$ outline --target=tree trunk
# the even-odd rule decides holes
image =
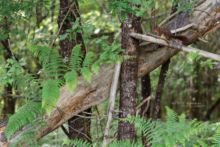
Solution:
[[[3,119],[7,119],[9,117],[7,116],[15,113],[15,111],[16,99],[13,98],[12,93],[12,85],[8,84],[7,85],[6,84],[4,88],[3,101],[3,106],[2,113]],[[3,40],[1,40],[1,43],[5,50],[4,53],[4,60],[7,61],[9,59],[13,59],[14,57],[12,52],[11,51],[9,36],[9,23],[6,17],[5,17],[3,21],[4,21],[2,26],[3,32],[4,30],[7,36],[7,38]]]
[[[136,91],[137,83],[138,61],[138,51],[137,51],[139,43],[138,40],[136,40],[132,39],[129,35],[130,32],[140,32],[141,25],[140,20],[140,18],[136,17],[133,15],[129,14],[128,19],[122,23],[122,49],[124,49],[124,53],[128,56],[133,56],[122,63],[120,79],[120,95],[119,118],[125,118],[129,115],[135,115],[136,111],[135,109],[136,105],[136,99],[137,95]],[[118,132],[118,139],[135,139],[135,130],[134,125],[124,121],[119,121]]]
[[[145,101],[151,94],[151,83],[150,74],[147,74],[141,78],[141,91],[142,101]],[[141,107],[141,110],[140,115],[145,118],[146,118],[146,119],[150,117],[150,107],[151,101],[150,100],[146,101]],[[146,137],[142,135],[142,142],[145,147],[148,147],[148,141]]]
[[[43,13],[43,8],[44,4],[43,6],[44,1],[42,0],[38,0],[36,6],[36,22],[38,29],[40,25],[40,24],[44,18]]]
[[[66,31],[72,27],[72,22],[76,22],[77,19],[80,19],[79,8],[78,3],[76,0],[72,3],[71,1],[65,0],[60,0],[60,11],[58,21],[58,25],[60,29],[59,35],[62,35],[67,33]],[[68,136],[72,139],[84,139],[90,141],[91,141],[90,132],[90,128],[91,120],[88,118],[82,118],[83,116],[89,117],[91,113],[91,107],[87,110],[79,114],[82,117],[76,116],[75,116],[68,120],[69,131],[69,135]],[[75,39],[70,40],[72,39],[69,38],[62,40],[59,42],[60,46],[60,53],[66,62],[67,63],[68,63],[72,50],[75,45],[80,44],[81,46],[82,51],[85,55],[86,50],[85,47],[83,40],[82,32],[77,32],[76,35]]]
[[[170,62],[170,58],[167,62],[162,65],[160,73],[157,87],[156,92],[155,100],[154,101],[152,118],[157,119],[161,118],[161,99],[163,92],[163,90],[165,82],[167,72],[169,67]]]
[[[7,85],[6,87],[5,85],[3,97],[3,101],[4,105],[3,103],[2,115],[3,119],[7,119],[10,115],[15,113],[15,109],[16,99],[15,100],[12,96],[12,87],[11,85]]]

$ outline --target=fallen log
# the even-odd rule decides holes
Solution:
[[[94,76],[93,81],[89,84],[81,78],[78,86],[74,92],[70,92],[66,87],[61,87],[61,95],[56,107],[49,116],[45,116],[46,126],[38,130],[37,138],[39,139],[51,132],[67,121],[69,119],[80,112],[92,106],[99,104],[103,101],[109,97],[110,88],[114,70],[114,65],[102,65],[101,69],[99,74]],[[164,26],[168,29],[173,30],[183,27],[192,23],[194,27],[187,28],[186,30],[181,30],[180,34],[188,38],[188,42],[184,42],[184,44],[190,44],[196,41],[200,37],[210,32],[216,27],[217,23],[220,18],[220,13],[215,10],[220,10],[220,0],[203,0],[193,11],[191,15],[185,12],[180,13],[175,16]],[[149,48],[140,51],[139,64],[139,69],[138,73],[139,77],[143,76],[156,68],[162,64],[179,51],[174,49],[163,47],[162,48],[155,44],[155,51],[149,52]],[[13,143],[13,137],[11,141]]]

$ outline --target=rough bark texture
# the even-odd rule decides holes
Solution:
[[[151,85],[150,74],[147,74],[141,78],[141,91],[142,101],[145,101],[151,94]],[[151,101],[148,101],[144,103],[141,107],[140,115],[144,117],[145,118],[149,118],[150,116],[150,107]],[[149,147],[147,138],[142,135],[142,140],[143,144],[145,147]]]
[[[75,23],[77,19],[78,20],[80,26],[80,17],[77,0],[75,0],[72,2],[69,0],[60,0],[60,8],[58,20],[58,27],[60,28],[59,35],[62,35],[67,33],[66,30],[71,28],[74,21]],[[68,61],[68,58],[71,54],[72,48],[77,44],[81,44],[81,47],[84,54],[85,52],[85,46],[84,46],[82,33],[76,32],[78,33],[73,32],[71,32],[75,34],[75,39],[74,36],[71,40],[70,38],[60,41],[59,43],[62,48],[60,51],[61,55],[67,59]]]
[[[80,19],[79,8],[78,4],[76,0],[72,3],[71,1],[67,0],[60,0],[60,11],[58,21],[58,25],[60,29],[59,35],[67,34],[67,30],[72,28],[72,23],[78,21],[80,26]],[[74,139],[85,139],[89,141],[90,141],[90,128],[91,120],[88,118],[84,118],[77,116],[75,116],[68,120],[69,134],[69,138]],[[68,37],[67,39],[59,41],[60,47],[60,52],[64,59],[64,61],[68,62],[73,48],[76,44],[80,44],[81,46],[82,51],[85,55],[85,46],[83,40],[82,31],[81,33],[77,33],[73,32],[75,35],[75,39],[71,39]],[[78,115],[88,117],[89,115],[88,113],[91,113],[91,108],[85,111],[86,113],[81,113]]]
[[[110,84],[112,80],[113,70],[114,69],[112,65],[103,65],[98,75],[94,76],[93,81],[89,84],[83,80],[79,78],[80,82],[74,92],[69,92],[65,86],[61,90],[61,97],[57,103],[57,107],[52,111],[50,115],[45,117],[46,123],[47,121],[47,126],[43,128],[39,129],[38,139],[46,135],[57,128],[69,119],[80,112],[89,108],[92,106],[99,104],[106,99],[109,95]],[[216,9],[220,9],[220,0],[206,0],[197,7],[200,11],[193,11],[192,15],[188,16],[184,19],[183,18],[184,13],[179,14],[170,20],[168,24],[174,24],[179,18],[184,20],[182,25],[173,25],[177,27],[181,27],[187,24],[191,21],[192,23],[199,24],[196,30],[191,28],[186,30],[182,34],[190,39],[190,42],[187,42],[187,44],[192,43],[198,39],[198,37],[203,35],[211,29],[215,27],[216,20],[220,20],[220,13],[216,13]],[[146,47],[146,49],[140,52],[139,61],[139,65],[138,76],[140,77],[148,73],[156,68],[178,52],[177,50],[165,48],[160,48],[152,52],[148,52]],[[60,110],[65,113],[60,114]],[[209,13],[209,15],[206,14]]]
[[[150,74],[147,74],[141,78],[141,89],[142,101],[143,101],[151,95],[151,85]],[[145,103],[141,106],[141,113],[140,111],[141,116],[145,117],[146,118],[150,116],[149,111],[150,113],[149,109],[147,109],[149,105],[148,103],[151,101],[149,101]]]
[[[137,51],[139,43],[138,40],[136,40],[132,39],[129,35],[130,32],[140,32],[139,30],[141,27],[140,18],[138,18],[132,15],[129,15],[128,19],[124,22],[122,24],[122,34],[121,32],[122,39],[121,41],[122,45],[122,49],[124,49],[124,54],[132,57],[124,61],[123,62],[121,67],[120,84],[120,100],[119,109],[120,113],[119,114],[119,118],[125,118],[129,115],[135,115],[136,111],[135,109],[136,105],[136,101],[137,93],[136,91],[137,83],[138,59],[138,51]],[[119,121],[118,132],[118,139],[135,139],[135,130],[134,125],[124,121]]]

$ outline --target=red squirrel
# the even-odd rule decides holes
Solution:
[[[153,31],[157,34],[157,35],[162,37],[163,38],[167,40],[173,39],[177,39],[180,40],[184,43],[188,42],[188,38],[184,36],[180,35],[172,34],[170,30],[169,29],[157,26],[156,25]]]

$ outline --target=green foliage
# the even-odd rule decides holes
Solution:
[[[51,80],[49,79],[48,81],[47,79],[43,85],[42,96],[42,108],[48,112],[54,108],[55,108],[56,104],[57,101],[60,95],[60,91],[58,82],[55,80]]]
[[[75,70],[77,72],[79,71],[82,63],[83,57],[81,49],[81,45],[76,45],[72,50],[70,61],[70,66],[71,70]]]
[[[137,16],[143,16],[147,14],[147,10],[148,10],[154,6],[155,6],[155,1],[153,0],[147,0],[149,1],[141,0],[124,0],[120,1],[114,0],[110,2],[110,7],[113,11],[113,14],[120,14],[120,16],[122,19],[123,21],[127,16],[127,14],[131,13]]]
[[[67,86],[69,89],[70,90],[72,91],[75,90],[76,86],[77,88],[77,76],[78,76],[76,71],[74,70],[71,71],[66,73],[65,75],[65,79]]]
[[[109,144],[109,147],[120,147],[118,146],[123,147],[144,147],[142,143],[140,142],[134,142],[136,141],[133,142],[129,140],[124,140],[120,141],[114,141]]]
[[[13,143],[10,144],[10,147],[15,147],[24,146],[39,147],[39,145],[36,139],[36,130],[30,130],[28,131],[21,134],[23,135],[21,135],[17,138],[16,139]]]
[[[91,66],[94,61],[95,57],[94,53],[92,52],[88,52],[86,55],[85,60],[84,58],[83,65],[81,71],[82,76],[84,77],[86,81],[91,82],[93,74],[91,70]]]
[[[71,140],[67,139],[69,140],[64,140],[63,145],[71,146],[84,147],[92,147],[92,145],[88,142],[84,140],[77,139]]]
[[[153,147],[160,147],[168,146],[166,147],[175,146],[193,146],[208,145],[209,141],[208,143],[207,136],[209,135],[213,134],[213,130],[212,131],[213,125],[204,122],[200,122],[195,120],[191,120],[191,121],[186,119],[184,114],[178,116],[174,111],[167,107],[166,122],[147,120],[144,119],[139,116],[135,117],[128,116],[127,120],[131,123],[135,123],[136,129],[143,133],[147,138]],[[216,136],[214,140],[218,140],[218,133],[217,135],[213,135]],[[207,134],[211,132],[212,132],[211,134]],[[207,135],[206,137],[205,134]]]
[[[5,72],[1,75],[0,80],[3,85],[11,85],[19,91],[19,95],[26,99],[33,100],[37,100],[41,99],[41,81],[35,77],[36,76],[24,72],[21,61],[18,62],[12,59],[8,59],[7,62],[7,63],[3,68]]]
[[[212,144],[213,143],[212,147],[219,147],[220,145],[220,127],[216,128],[213,129],[218,129],[214,132],[216,133],[211,137]]]
[[[177,0],[172,0],[172,3],[177,5],[179,10],[182,11],[192,11],[194,7],[195,7],[197,2],[199,1],[197,0],[190,0],[186,2],[185,1]]]
[[[43,73],[45,77],[43,78],[48,79],[59,79],[60,75],[61,77],[65,68],[65,63],[64,65],[61,57],[58,52],[58,50],[52,49],[46,46],[40,46],[32,45],[28,47],[30,47],[34,55],[39,58],[39,62],[40,62],[43,68]]]
[[[29,101],[31,102],[28,102],[20,108],[18,110],[15,115],[12,115],[9,119],[9,121],[6,128],[5,133],[6,136],[9,140],[13,134],[24,126],[30,123],[30,122],[34,122],[36,119],[38,115],[39,117],[42,113],[43,112],[41,108],[41,103],[35,102]]]
[[[81,45],[76,45],[72,50],[70,61],[70,67],[71,71],[67,72],[64,77],[65,77],[65,80],[68,88],[72,91],[76,88],[77,84],[77,81],[78,73],[80,70],[82,62],[83,57],[81,51]]]

